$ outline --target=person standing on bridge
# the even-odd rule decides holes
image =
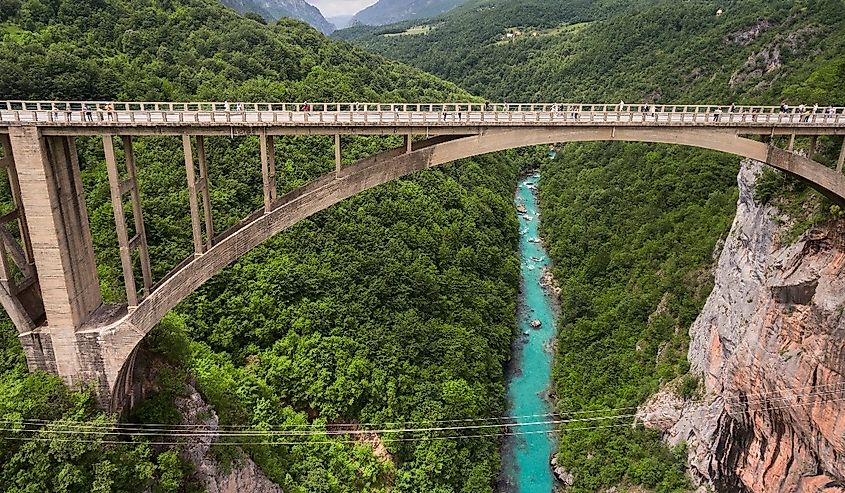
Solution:
[[[113,121],[115,116],[115,108],[113,103],[109,102],[106,106],[107,116],[108,120]]]
[[[84,104],[83,106],[85,111],[84,112],[86,121],[91,122],[93,122],[92,110],[92,106],[89,104]]]
[[[714,112],[713,117],[713,121],[715,122],[719,122],[721,118],[722,111],[721,107],[717,107]]]

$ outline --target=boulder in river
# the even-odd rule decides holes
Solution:
[[[523,205],[519,205],[516,209],[518,213],[522,214],[526,214],[528,212],[527,208]]]
[[[542,322],[539,320],[533,320],[530,324],[532,328],[538,329],[539,328],[542,326]]]

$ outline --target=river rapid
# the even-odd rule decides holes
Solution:
[[[551,386],[551,371],[553,360],[553,344],[556,334],[555,325],[557,301],[553,293],[547,293],[540,283],[545,271],[550,268],[550,262],[539,236],[539,212],[536,187],[540,176],[536,174],[523,178],[518,185],[515,201],[519,212],[520,234],[521,285],[518,318],[519,334],[514,346],[508,383],[509,416],[517,417],[506,421],[516,424],[509,429],[514,435],[505,437],[503,453],[503,476],[500,490],[507,493],[551,493],[555,482],[549,462],[556,449],[556,435],[548,432],[555,427],[540,422],[550,420],[548,414],[553,412],[553,405],[547,396]]]

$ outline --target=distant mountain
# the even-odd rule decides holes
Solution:
[[[349,26],[354,15],[341,15],[339,16],[328,17],[327,20],[337,28],[335,29],[343,29]]]
[[[356,14],[352,19],[349,25],[361,24],[370,25],[383,25],[410,19],[422,18],[434,16],[448,11],[464,3],[467,0],[379,0],[378,2]]]
[[[306,22],[325,34],[329,34],[335,30],[335,26],[325,19],[319,9],[303,0],[219,0],[222,4],[242,13],[252,12],[258,14],[268,21],[286,17],[297,19]]]

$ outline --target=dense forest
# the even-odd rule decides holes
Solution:
[[[685,102],[841,104],[845,99],[845,12],[840,1],[782,1],[684,2],[683,8],[673,1],[471,1],[442,17],[375,28],[358,26],[334,35],[440,75],[491,101]],[[698,378],[687,374],[688,330],[713,286],[710,269],[735,212],[737,158],[707,151],[636,143],[559,144],[556,159],[544,161],[540,183],[543,231],[562,291],[557,355],[554,372],[557,409],[563,416],[586,411],[635,407],[663,385],[673,385],[685,398],[696,395]],[[618,427],[585,431],[565,430],[561,435],[559,461],[576,479],[571,491],[590,492],[612,487],[643,487],[657,491],[683,491],[690,486],[684,474],[686,451],[666,449],[656,434],[642,429]],[[793,239],[811,225],[842,212],[801,183],[768,169],[758,183],[758,198],[775,202],[794,217]],[[816,160],[831,165],[842,139],[822,139]]]
[[[706,101],[726,103],[778,103],[783,99],[807,103],[832,104],[845,100],[845,91],[838,82],[845,73],[843,26],[845,14],[838,0],[772,1],[689,1],[680,9],[676,1],[580,0],[524,1],[474,0],[440,17],[379,27],[359,26],[335,32],[334,36],[408,63],[461,85],[472,93],[498,101],[550,101],[700,103]],[[408,30],[419,25],[431,26],[429,31]],[[507,39],[507,32],[521,34]]]
[[[319,432],[337,422],[390,423],[410,421],[421,423],[502,415],[504,411],[504,373],[513,332],[518,278],[517,227],[511,196],[522,161],[516,152],[467,161],[414,176],[363,194],[315,216],[254,250],[206,285],[167,316],[145,343],[156,369],[155,392],[128,417],[134,422],[172,425],[180,420],[173,403],[190,381],[219,414],[222,425],[245,426],[255,430],[306,425]],[[127,1],[4,1],[0,2],[0,93],[6,98],[183,100],[187,99],[288,101],[317,100],[435,101],[472,99],[464,90],[422,72],[328,39],[302,23],[286,20],[268,25],[220,7],[213,0]],[[150,444],[156,437],[137,437],[130,443],[115,444],[113,438],[66,432],[77,422],[110,422],[84,390],[68,389],[52,376],[27,372],[15,330],[6,319],[0,330],[0,419],[9,425],[0,430],[0,491],[192,491],[191,466],[181,460],[178,447]],[[452,439],[450,434],[415,434],[382,437],[393,460],[378,459],[368,444],[320,434],[245,447],[218,445],[214,450],[224,465],[246,454],[288,492],[361,491],[490,492],[500,464],[496,438]],[[158,280],[192,250],[181,143],[174,138],[136,138],[135,150],[154,276]],[[261,205],[258,142],[253,138],[209,138],[208,149],[215,228],[221,230]],[[123,294],[101,139],[79,138],[77,142],[104,298],[119,302]],[[297,137],[277,139],[280,191],[289,190],[334,168],[329,138]],[[344,140],[344,157],[348,162],[401,143],[395,138],[349,138]],[[46,420],[37,435],[16,431],[26,420]]]

